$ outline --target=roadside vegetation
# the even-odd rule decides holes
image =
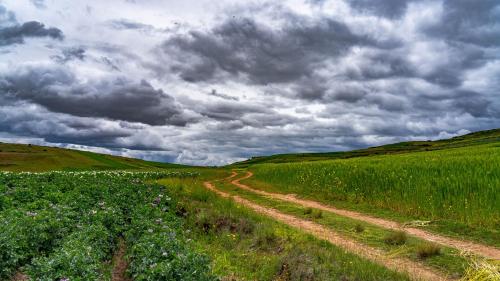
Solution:
[[[172,187],[179,204],[178,215],[185,218],[190,232],[189,236],[196,244],[198,250],[211,257],[215,274],[222,276],[224,280],[410,280],[407,276],[399,274],[349,253],[325,241],[319,240],[299,230],[292,228],[240,206],[229,199],[222,198],[207,190],[202,185],[203,179],[198,178],[185,181],[170,179],[160,180],[159,183]]]
[[[500,246],[500,150],[497,143],[464,148],[414,153],[313,162],[278,164],[263,164],[251,166],[250,170],[256,173],[254,177],[245,181],[258,188],[264,188],[269,191],[296,194],[301,197],[308,198],[336,206],[400,220],[420,220],[431,221],[429,228],[452,235],[466,236],[488,244]]]
[[[430,242],[408,235],[405,232],[385,229],[379,226],[338,215],[328,212],[321,212],[321,216],[314,215],[320,212],[320,210],[301,206],[296,204],[266,197],[239,188],[226,182],[217,185],[222,190],[247,199],[259,204],[299,218],[306,219],[327,227],[344,237],[351,239],[361,244],[364,244],[382,250],[389,258],[407,258],[417,263],[420,263],[435,269],[455,278],[463,276],[465,271],[468,267],[469,259],[462,256],[460,250],[439,246]]]

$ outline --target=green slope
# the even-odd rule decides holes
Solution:
[[[240,167],[244,167],[255,164],[272,163],[282,163],[297,162],[316,161],[338,159],[342,159],[367,156],[391,154],[396,154],[412,152],[428,151],[462,147],[496,142],[500,142],[500,129],[494,129],[492,130],[480,131],[448,139],[433,141],[418,141],[404,142],[344,152],[310,153],[282,154],[258,157],[254,157],[245,161],[233,163],[231,166]]]
[[[35,172],[57,170],[105,170],[120,169],[120,170],[133,169],[179,168],[188,167],[181,165],[146,161],[137,159],[108,155],[76,150],[58,148],[32,145],[18,144],[0,143],[0,170],[5,171],[30,171]]]

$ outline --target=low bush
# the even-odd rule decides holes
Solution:
[[[258,233],[253,242],[252,247],[261,251],[277,253],[281,252],[283,249],[282,242],[280,238],[273,231],[269,229],[266,229],[262,232]]]
[[[360,233],[364,232],[365,228],[364,226],[358,223],[358,224],[355,225],[354,230],[356,233]]]
[[[423,243],[418,246],[416,250],[417,254],[418,257],[422,259],[428,258],[433,256],[440,255],[441,251],[441,247],[439,245],[432,243]]]
[[[289,252],[281,259],[280,266],[276,280],[289,281],[308,281],[321,280],[315,277],[315,273],[313,269],[313,259],[306,253],[300,250],[293,250]]]
[[[321,210],[313,210],[312,214],[311,214],[313,218],[318,219],[323,218],[323,214]]]
[[[396,231],[398,232],[393,232],[389,234],[384,238],[384,242],[389,245],[402,245],[406,243],[407,239],[407,234],[403,231]]]

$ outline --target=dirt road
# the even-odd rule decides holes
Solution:
[[[412,227],[405,227],[397,222],[379,218],[372,217],[368,215],[343,209],[340,209],[314,201],[296,198],[294,195],[288,195],[276,193],[272,193],[252,188],[250,186],[240,183],[241,180],[247,179],[253,176],[252,172],[247,172],[246,176],[231,181],[232,184],[245,190],[253,192],[257,194],[297,204],[306,207],[318,209],[372,224],[388,229],[399,230],[404,231],[413,236],[445,246],[465,251],[481,256],[492,259],[496,259],[500,260],[500,249],[468,241],[464,241],[443,236],[425,231],[421,229]],[[233,173],[232,177],[237,176]]]
[[[206,188],[225,198],[231,198],[236,202],[249,208],[261,214],[265,215],[290,226],[298,228],[313,235],[318,238],[325,240],[345,250],[393,270],[407,274],[414,280],[429,280],[433,281],[444,280],[454,280],[430,268],[405,258],[389,258],[381,250],[360,244],[352,240],[342,236],[332,230],[313,222],[282,213],[274,209],[264,207],[246,199],[237,196],[233,196],[216,188],[211,182],[204,182]]]

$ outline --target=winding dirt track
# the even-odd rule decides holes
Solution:
[[[486,258],[500,260],[500,249],[468,241],[464,241],[442,236],[412,227],[406,227],[396,222],[384,219],[372,217],[367,215],[352,211],[337,208],[319,203],[315,201],[301,199],[297,198],[293,195],[288,195],[276,193],[272,193],[252,188],[250,186],[240,183],[241,180],[247,179],[253,176],[253,172],[247,172],[246,176],[231,181],[232,184],[242,189],[253,192],[257,194],[301,205],[307,207],[318,209],[365,222],[379,226],[387,229],[400,230],[404,231],[409,234],[419,238],[449,247],[472,253]],[[234,177],[238,174],[234,171],[231,177]]]
[[[225,198],[231,198],[236,202],[249,208],[259,213],[270,217],[276,220],[309,233],[316,237],[327,241],[347,251],[396,271],[407,274],[411,279],[416,280],[445,281],[452,279],[430,268],[405,258],[389,258],[381,250],[360,244],[352,240],[342,236],[332,230],[313,222],[282,213],[274,209],[264,207],[246,199],[237,196],[233,196],[216,188],[211,182],[205,182],[204,186],[208,189]]]

